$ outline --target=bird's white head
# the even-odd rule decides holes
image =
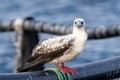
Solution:
[[[82,28],[85,27],[85,22],[83,18],[76,18],[74,21],[73,26],[78,28]]]
[[[85,22],[83,18],[76,18],[73,23],[73,34],[81,34],[78,32],[85,32]]]

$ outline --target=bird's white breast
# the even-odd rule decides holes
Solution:
[[[83,48],[84,44],[87,39],[87,35],[84,31],[79,34],[75,34],[76,38],[74,42],[74,46],[75,45],[74,49],[76,52],[77,53],[81,52]]]
[[[87,34],[85,32],[81,32],[81,34],[76,35],[78,34],[74,35],[76,36],[76,39],[75,39],[73,48],[71,49],[71,53],[67,53],[69,54],[65,56],[68,56],[65,58],[69,59],[67,61],[72,59],[78,55],[79,55],[82,50],[84,46],[84,44],[87,39]]]

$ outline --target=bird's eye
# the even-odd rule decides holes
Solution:
[[[74,23],[77,24],[77,22]]]
[[[82,24],[85,22],[81,21],[81,25]]]

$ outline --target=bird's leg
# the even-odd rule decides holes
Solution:
[[[67,70],[67,72],[69,72],[73,74],[75,74],[75,70],[74,70],[71,68],[65,66],[63,62],[61,68],[63,68]]]
[[[65,74],[69,72],[73,74],[76,72],[71,68],[64,66],[64,63],[62,63],[62,66],[60,66],[57,64],[56,63],[56,68],[60,70]]]
[[[56,68],[60,70],[61,70],[65,75],[68,71],[57,64],[55,64]]]

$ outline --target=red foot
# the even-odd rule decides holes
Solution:
[[[56,63],[56,68],[60,70],[65,74],[69,72],[73,74],[75,74],[75,71],[71,68],[64,66],[64,63],[62,63],[62,66],[60,66],[57,64]]]

